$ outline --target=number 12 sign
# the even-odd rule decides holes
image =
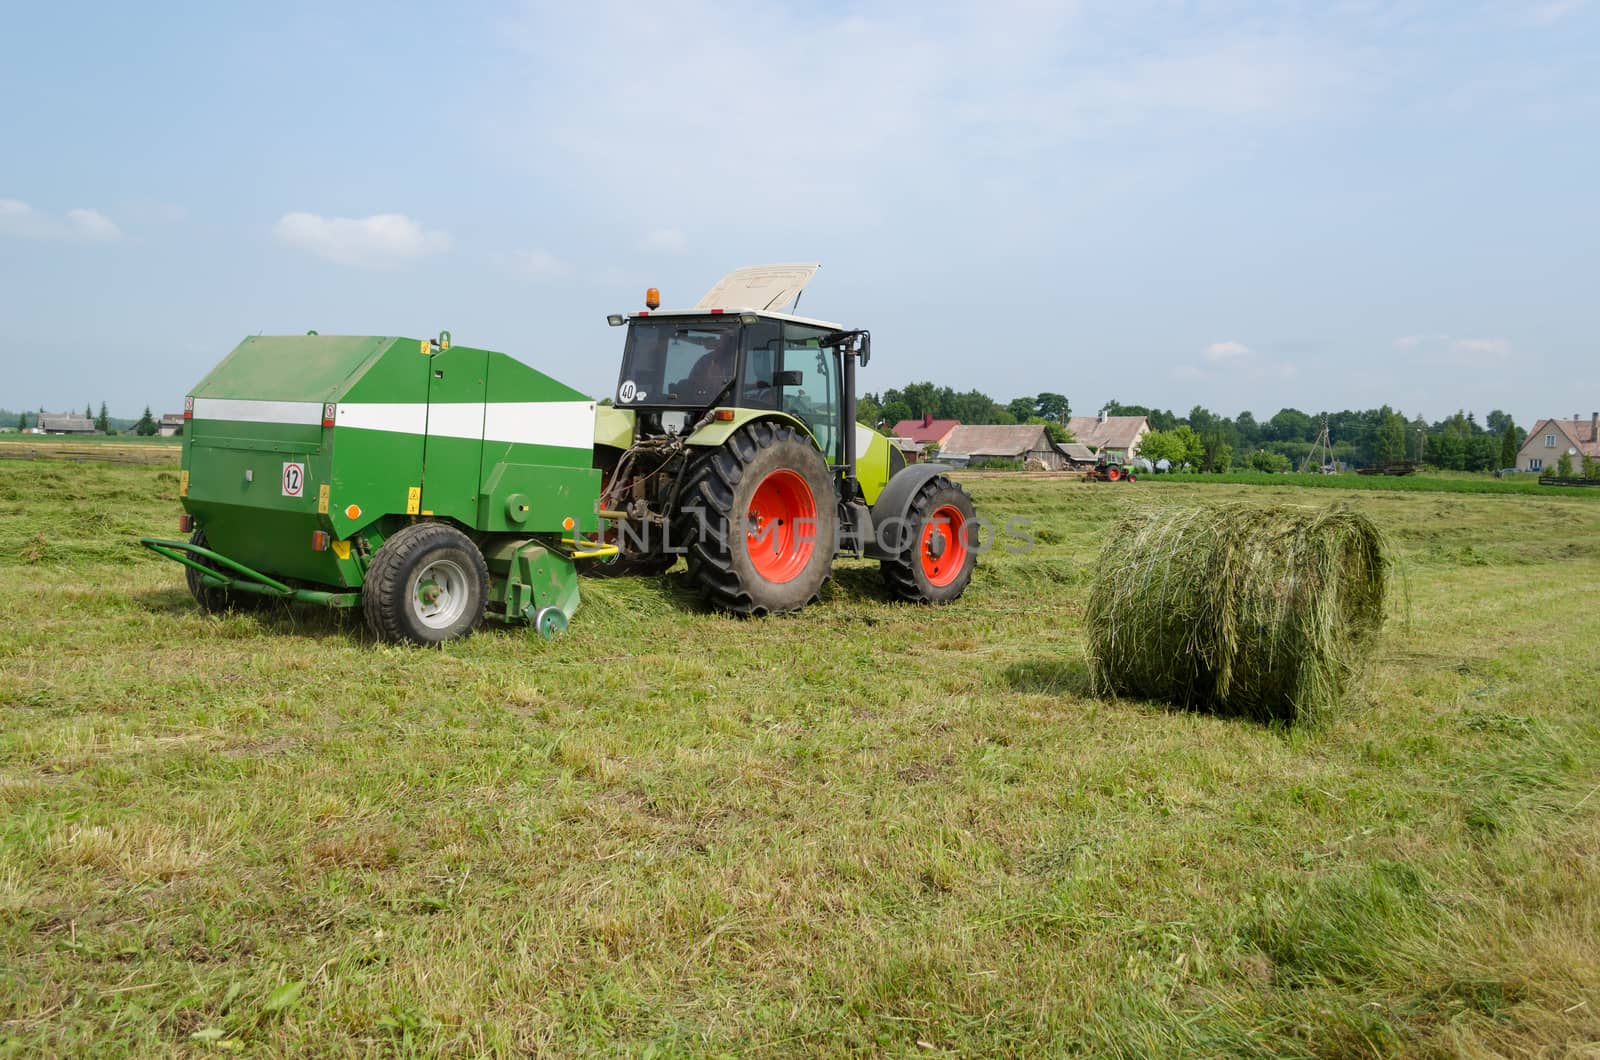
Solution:
[[[282,467],[282,495],[289,497],[299,497],[303,495],[305,483],[305,463],[293,462],[285,462]]]

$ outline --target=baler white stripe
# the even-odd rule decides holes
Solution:
[[[595,403],[588,401],[563,402],[487,403],[483,426],[483,438],[487,441],[593,449],[595,427]]]
[[[430,405],[427,424],[427,433],[431,436],[477,440],[483,438],[484,416],[484,403],[440,403]]]
[[[320,425],[324,405],[317,402],[229,399],[195,398],[191,418],[198,420],[225,420],[242,422],[305,425]]]
[[[422,435],[426,432],[428,407],[425,403],[342,403],[337,406],[337,426]]]
[[[560,402],[441,403],[430,406],[419,403],[355,403],[338,405],[337,424],[343,427],[445,437],[587,449],[593,448],[595,405],[587,400]]]

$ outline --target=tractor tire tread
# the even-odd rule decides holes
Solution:
[[[930,589],[918,575],[921,561],[920,550],[921,526],[938,506],[934,502],[942,493],[953,492],[966,499],[967,506],[971,509],[971,501],[964,488],[944,475],[937,475],[923,484],[913,499],[906,516],[907,525],[917,529],[898,556],[881,561],[880,568],[885,584],[896,597],[907,602],[923,604],[945,603],[960,597],[970,579],[970,571],[956,583],[956,592],[948,594]]]

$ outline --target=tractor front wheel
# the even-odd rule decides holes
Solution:
[[[830,574],[837,545],[838,529],[834,486],[826,462],[810,441],[789,425],[758,421],[735,432],[722,447],[706,455],[692,468],[679,505],[677,540],[687,547],[688,575],[708,604],[734,613],[753,616],[798,610],[819,597],[821,586]]]
[[[970,581],[978,557],[978,524],[974,505],[965,490],[943,475],[932,478],[917,492],[907,514],[900,553],[895,559],[881,561],[881,571],[888,587],[903,600],[928,604],[949,602],[961,596]]]
[[[483,620],[488,592],[488,572],[482,553],[464,533],[445,523],[420,523],[404,527],[385,541],[367,570],[362,589],[362,607],[369,628],[383,640],[432,646],[470,633]]]

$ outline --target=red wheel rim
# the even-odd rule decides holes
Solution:
[[[1121,473],[1119,469],[1115,467],[1111,467],[1108,471],[1107,476],[1109,481],[1118,481],[1121,477]]]
[[[792,470],[780,469],[770,473],[759,483],[752,496],[747,517],[747,547],[751,563],[757,573],[769,582],[780,583],[792,580],[805,569],[814,552],[817,523],[817,508],[813,493],[803,477]]]
[[[929,584],[940,587],[951,584],[963,571],[969,551],[964,531],[965,519],[961,509],[951,505],[945,505],[934,511],[923,527],[919,549],[922,571]]]

